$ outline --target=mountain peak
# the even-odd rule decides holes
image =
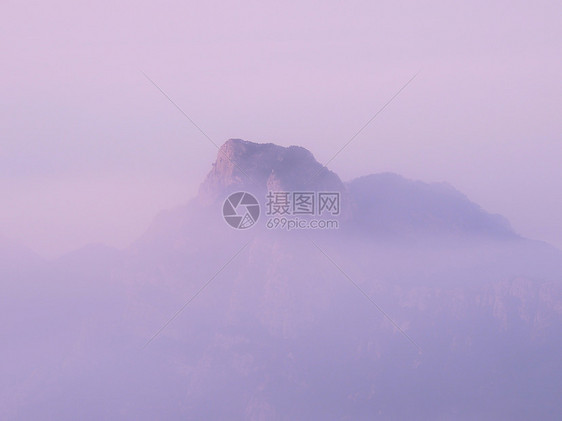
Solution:
[[[216,160],[200,189],[200,196],[213,199],[222,196],[226,193],[238,190],[248,190],[260,194],[268,190],[328,190],[343,191],[344,187],[342,182],[336,174],[330,171],[318,162],[310,151],[303,147],[297,146],[284,147],[271,143],[258,143],[237,139],[228,139],[219,149]]]

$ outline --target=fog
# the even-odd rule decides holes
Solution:
[[[421,419],[558,419],[560,412],[560,350],[562,255],[554,246],[520,237],[503,216],[489,213],[448,184],[413,181],[391,173],[373,174],[346,183],[315,160],[307,149],[231,140],[224,144],[193,201],[159,214],[147,231],[123,251],[95,244],[49,261],[11,243],[0,243],[2,362],[0,388],[0,414],[3,419],[228,419],[242,420]],[[272,190],[339,194],[338,229],[286,229],[271,227],[267,193]],[[241,204],[239,190],[255,195],[261,216],[245,229],[234,229],[223,220],[225,198]]]
[[[446,2],[306,2],[275,4],[252,2],[190,3],[98,2],[88,5],[66,1],[22,3],[8,0],[2,4],[0,45],[3,61],[0,76],[2,92],[0,134],[0,190],[7,206],[0,207],[0,234],[27,245],[46,257],[56,257],[91,242],[101,242],[122,248],[130,244],[146,229],[157,212],[192,199],[217,150],[141,73],[149,75],[218,146],[232,136],[284,145],[299,144],[313,151],[321,163],[329,160],[416,72],[418,76],[330,165],[345,181],[372,172],[393,171],[414,179],[449,182],[485,208],[505,215],[522,235],[562,246],[560,159],[560,44],[559,5],[555,2],[472,2],[463,5]]]
[[[560,5],[555,2],[345,2],[165,2],[7,2],[2,3],[0,17],[0,200],[0,419],[389,420],[523,420],[560,419],[562,295],[562,146],[560,142]],[[294,214],[269,214],[271,193],[288,194]],[[322,216],[321,194],[339,201],[325,202]]]

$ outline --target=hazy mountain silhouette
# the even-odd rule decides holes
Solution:
[[[393,174],[374,174],[344,184],[337,175],[321,166],[307,149],[231,140],[223,145],[197,196],[180,208],[160,213],[148,231],[126,251],[118,252],[102,247],[91,247],[50,263],[3,295],[10,305],[0,310],[5,338],[0,386],[0,415],[7,419],[238,419],[242,420],[503,419],[556,419],[562,409],[561,394],[562,254],[551,246],[519,237],[502,216],[490,215],[449,185],[410,181]],[[338,191],[343,196],[339,230],[272,230],[265,227],[265,215],[249,230],[234,230],[222,220],[222,204],[229,193],[242,190],[253,193],[264,206],[267,190]]]
[[[512,238],[516,236],[506,219],[498,215],[492,215],[486,212],[448,184],[442,183],[429,184],[418,181],[412,181],[395,174],[385,173],[361,177],[347,184],[355,210],[354,220],[361,231],[372,236],[383,236],[388,239],[405,236],[409,237],[423,235],[454,236],[462,235]]]

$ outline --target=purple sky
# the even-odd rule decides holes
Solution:
[[[329,159],[415,72],[421,72],[412,84],[329,165],[345,179],[386,170],[427,181],[448,181],[486,209],[507,216],[520,234],[562,246],[562,148],[560,135],[561,9],[560,2],[477,1],[460,4],[446,1],[420,2],[245,2],[93,2],[88,5],[70,1],[24,2],[3,1],[0,16],[0,92],[0,198],[0,235],[18,240],[50,258],[94,240],[123,247],[141,233],[157,211],[183,202],[194,195],[217,151],[142,75],[142,70],[158,83],[214,141],[220,144],[230,137],[285,145],[299,144],[312,150],[320,162]]]

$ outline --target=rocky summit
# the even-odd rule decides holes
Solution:
[[[336,174],[326,168],[315,159],[312,153],[305,148],[298,146],[283,147],[272,143],[261,144],[238,139],[230,139],[221,146],[218,152],[216,161],[212,165],[212,169],[201,186],[200,192],[203,197],[216,197],[228,192],[244,189],[259,193],[269,190],[284,190],[288,191],[301,190],[319,190],[342,191],[344,187],[342,182]]]

